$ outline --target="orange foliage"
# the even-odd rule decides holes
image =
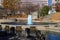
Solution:
[[[17,2],[18,4],[18,0],[3,0],[2,6],[3,4],[4,8],[11,9],[15,9],[16,7]]]
[[[23,15],[19,14],[15,14],[17,15],[11,15],[9,16],[8,14],[7,18],[27,18],[29,16],[26,14],[21,14]]]

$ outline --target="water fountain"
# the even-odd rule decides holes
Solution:
[[[28,19],[27,24],[30,25],[32,24],[32,16],[30,15],[28,15]]]

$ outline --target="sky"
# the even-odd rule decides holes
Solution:
[[[22,1],[26,1],[30,2],[37,1],[41,1],[39,0],[20,0]]]
[[[41,1],[39,0],[22,0],[22,2],[32,2],[36,4],[39,3],[35,1]]]
[[[48,5],[50,6],[52,4],[52,0],[48,0]]]
[[[34,1],[41,1],[39,0],[21,0],[24,2],[29,1],[27,2],[32,2],[36,4],[37,4],[39,3]],[[51,5],[52,1],[53,0],[48,0],[48,5]],[[0,1],[0,6],[1,4],[1,0]]]
[[[33,2],[36,1],[41,1],[39,0],[22,0],[20,1],[26,2],[26,1],[35,3],[35,4],[39,2]],[[0,4],[1,6],[1,1],[3,0],[0,0]]]
[[[23,2],[27,2],[25,1],[29,2],[33,2],[33,4],[40,4],[41,2],[39,1],[44,1],[42,0],[20,0]],[[44,0],[45,1],[47,0]]]
[[[26,1],[35,3],[39,3],[37,2],[33,2],[36,1],[41,1],[39,0],[21,0],[25,2],[26,2]],[[50,6],[52,4],[52,0],[48,0],[48,5]]]

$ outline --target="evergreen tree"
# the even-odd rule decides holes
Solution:
[[[44,6],[41,10],[40,16],[44,16],[48,15],[49,7],[48,6]]]
[[[44,16],[48,15],[49,7],[47,6],[43,6],[45,7],[39,8],[38,13],[39,18],[40,16]]]

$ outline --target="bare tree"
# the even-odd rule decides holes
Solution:
[[[24,5],[26,6],[23,6],[25,13],[26,11],[29,15],[31,11],[32,12],[33,12],[38,10],[39,6],[40,5],[35,5],[31,3],[27,3],[27,4]]]

